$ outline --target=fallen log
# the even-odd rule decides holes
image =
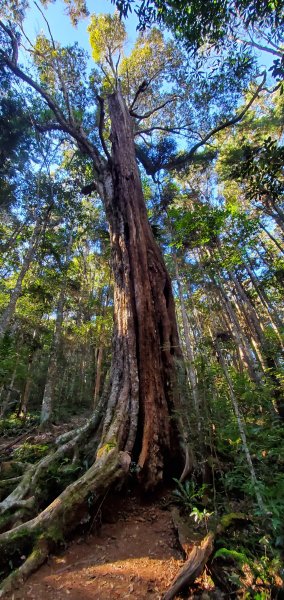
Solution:
[[[177,575],[169,588],[162,598],[162,600],[172,600],[179,592],[193,584],[196,579],[203,571],[205,566],[213,552],[214,548],[214,544],[216,536],[223,532],[236,520],[248,520],[248,517],[241,513],[231,513],[222,517],[214,531],[209,531],[203,539],[192,546],[189,539],[186,539],[186,527],[180,516],[174,513],[173,517],[174,525],[178,532],[178,537],[184,552],[187,554],[187,560]]]
[[[213,551],[214,545],[214,540],[215,536],[213,532],[209,532],[199,545],[195,545],[192,549],[184,565],[174,580],[170,588],[163,597],[162,600],[172,600],[184,587],[189,587],[202,572],[207,562]]]
[[[11,440],[8,444],[1,445],[0,448],[1,453],[5,452],[21,441],[25,438],[29,436],[30,434],[36,430],[36,427],[32,427],[32,428],[27,431],[26,431],[16,438]]]

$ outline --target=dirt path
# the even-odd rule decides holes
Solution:
[[[11,596],[11,600],[98,600],[127,599],[140,600],[144,599],[159,600],[182,564],[182,558],[178,548],[169,509],[165,511],[162,500],[154,505],[140,501],[132,495],[112,505],[108,501],[108,511],[105,518],[110,521],[117,517],[117,522],[104,522],[98,533],[79,539],[72,543],[64,553],[53,558],[27,581],[23,587]]]

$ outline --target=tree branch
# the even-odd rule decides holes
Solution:
[[[238,40],[243,43],[251,46],[254,47],[259,50],[262,51],[269,53],[275,56],[277,56],[281,58],[283,57],[283,51],[282,53],[279,49],[275,49],[264,46],[254,41],[253,39],[249,40],[243,39]]]
[[[152,132],[158,130],[156,131],[161,131],[178,135],[184,135],[180,132],[185,131],[189,131],[189,130],[185,124],[184,126],[170,127],[163,127],[155,126],[144,129],[138,130],[134,132],[134,136],[141,135],[151,135]]]
[[[214,128],[207,134],[189,150],[189,152],[184,154],[169,161],[160,167],[162,169],[166,169],[170,170],[181,166],[185,164],[192,159],[197,150],[201,147],[205,145],[208,140],[224,129],[234,125],[240,121],[244,116],[247,112],[262,89],[266,80],[266,73],[263,73],[263,77],[261,82],[250,100],[240,113],[233,118],[222,123]]]
[[[130,109],[129,111],[130,115],[140,120],[144,119],[149,117],[156,112],[157,112],[163,108],[168,104],[176,100],[179,97],[175,96],[166,101],[162,104],[155,108],[149,111],[143,115],[139,115],[132,110]]]
[[[150,83],[145,80],[139,86],[136,92],[133,100],[129,108],[129,112],[131,112],[140,94],[144,92],[147,88],[149,84]]]
[[[77,143],[79,148],[92,158],[94,166],[98,173],[105,167],[105,161],[98,151],[89,141],[85,133],[81,127],[76,127],[70,124],[66,119],[62,111],[53,99],[51,95],[18,66],[14,61],[15,51],[13,45],[13,56],[12,60],[3,50],[0,50],[0,56],[2,56],[4,63],[14,74],[40,94],[54,114],[58,122],[58,130],[61,130],[69,134]],[[0,21],[0,27],[7,33],[14,44],[15,37],[13,33],[6,27],[2,21]]]
[[[66,86],[62,74],[59,62],[56,57],[55,59],[57,66],[57,71],[62,90],[63,95],[70,121],[75,124],[75,121],[73,115],[72,109],[70,105],[69,99],[69,95],[66,89]],[[51,30],[49,23],[43,12],[35,0],[35,5],[39,11],[47,26],[47,27],[52,45],[54,51],[56,52],[56,46]]]
[[[62,129],[61,125],[55,122],[50,122],[43,124],[42,124],[35,122],[35,121],[31,115],[31,118],[32,124],[35,128],[35,129],[41,133],[43,133],[53,131],[62,131]]]
[[[10,59],[13,65],[17,65],[18,59],[18,42],[16,37],[11,29],[5,26],[1,19],[0,22],[0,26],[7,34],[10,37],[12,45],[12,59]]]
[[[135,152],[138,159],[143,166],[147,174],[153,177],[154,179],[154,176],[158,169],[156,167],[152,161],[142,147],[137,144],[135,144]]]

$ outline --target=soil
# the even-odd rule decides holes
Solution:
[[[47,563],[29,578],[20,588],[9,595],[5,595],[5,600],[113,600],[117,599],[150,600],[160,600],[184,563],[184,557],[172,519],[171,510],[171,494],[167,492],[152,497],[142,498],[134,491],[124,489],[122,493],[106,497],[100,505],[94,507],[94,517],[91,523],[86,524],[86,530],[54,556],[50,556]],[[9,460],[13,451],[24,443],[34,444],[53,443],[59,435],[70,429],[70,423],[52,427],[49,432],[39,433],[36,428],[27,428],[26,433],[16,436],[8,435],[4,444],[0,445],[2,460]],[[208,590],[211,598],[218,599],[224,596],[209,592],[211,587],[205,575],[197,581],[197,586],[185,598],[201,598],[205,600],[210,597],[203,590]],[[80,426],[84,421],[74,417],[71,428]],[[192,544],[196,534],[192,533]]]
[[[139,499],[131,493],[126,497],[108,502],[103,517],[104,523],[98,527],[98,516],[92,525],[97,531],[76,540],[60,555],[54,556],[17,591],[11,595],[11,600],[84,600],[141,599],[159,600],[183,564],[182,552],[178,547],[170,512],[163,498],[153,504]]]

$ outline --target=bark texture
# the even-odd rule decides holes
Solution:
[[[154,238],[148,220],[139,173],[136,161],[131,119],[119,89],[109,97],[109,108],[112,126],[111,132],[112,150],[111,163],[112,193],[107,196],[106,203],[110,229],[115,285],[114,295],[115,315],[115,326],[110,398],[104,426],[105,439],[110,442],[113,434],[118,437],[119,447],[131,453],[141,473],[145,487],[154,487],[163,477],[166,462],[177,445],[174,440],[173,423],[170,417],[174,407],[179,408],[175,388],[175,358],[180,356],[173,296],[170,281],[161,252]]]
[[[81,523],[89,520],[91,513],[89,498],[102,496],[112,485],[127,477],[131,461],[136,464],[136,470],[144,489],[154,489],[165,476],[181,473],[183,465],[175,460],[180,457],[182,441],[178,436],[178,428],[172,415],[180,409],[176,378],[176,360],[180,355],[174,304],[169,276],[160,250],[154,239],[148,220],[135,153],[130,115],[119,90],[109,96],[109,108],[112,126],[112,155],[103,169],[96,185],[105,202],[110,229],[114,278],[114,324],[113,353],[109,387],[99,399],[92,417],[86,426],[62,436],[57,443],[57,449],[29,468],[8,497],[1,502],[2,532],[0,536],[0,548],[5,559],[4,571],[16,544],[20,544],[21,556],[28,550],[29,556],[2,584],[1,590],[10,590],[42,563],[58,540],[68,536]],[[36,494],[47,468],[54,467],[64,459],[73,457],[82,467],[86,462],[92,466],[46,506]],[[4,531],[12,525],[13,529]]]

